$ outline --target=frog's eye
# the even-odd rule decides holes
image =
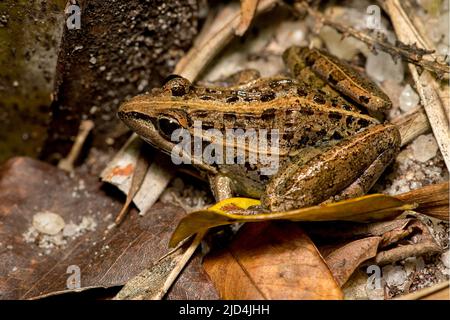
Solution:
[[[172,118],[164,117],[160,117],[158,120],[158,129],[162,136],[164,136],[166,139],[171,140],[172,133],[177,129],[178,129],[182,128],[178,121]]]

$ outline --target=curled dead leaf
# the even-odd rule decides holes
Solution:
[[[230,246],[218,252],[214,252],[206,257],[203,266],[219,292],[222,299],[304,299],[311,300],[326,299],[343,299],[343,294],[323,259],[310,239],[297,224],[289,222],[264,222],[266,223],[244,225]]]
[[[172,236],[169,245],[172,247],[176,246],[179,242],[192,235],[217,226],[227,225],[235,223],[256,222],[275,220],[308,221],[364,221],[383,220],[394,217],[403,211],[413,209],[416,205],[406,203],[394,197],[380,194],[374,194],[347,200],[283,212],[256,214],[247,215],[243,214],[249,207],[260,205],[260,201],[246,198],[229,198],[218,203],[206,210],[202,210],[194,212],[188,215],[181,220]]]
[[[363,262],[376,256],[379,244],[382,238],[377,236],[375,237],[370,237],[353,241],[342,246],[333,251],[324,258],[333,275],[340,286],[344,285],[353,273],[359,266]]]

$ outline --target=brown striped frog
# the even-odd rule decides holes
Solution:
[[[245,70],[218,84],[196,85],[179,76],[172,76],[162,88],[133,98],[121,106],[118,115],[137,134],[159,150],[171,154],[178,142],[173,140],[174,131],[181,128],[193,138],[183,156],[191,157],[192,164],[209,179],[213,192],[217,199],[238,195],[261,198],[263,206],[272,211],[286,210],[354,197],[366,194],[398,152],[401,138],[395,125],[383,122],[383,114],[391,105],[389,98],[373,82],[346,63],[321,50],[302,47],[291,47],[285,51],[283,58],[292,76],[260,78],[256,71]],[[259,151],[251,141],[238,142],[225,139],[226,130],[253,129],[277,133],[276,148],[272,148],[275,140],[268,139],[269,148]],[[195,156],[194,148],[205,150],[205,138],[232,150],[231,159],[243,151],[248,157],[242,161],[211,163]],[[278,169],[271,174],[263,173],[263,163],[249,163],[249,155],[263,156],[275,156],[279,161]],[[212,138],[211,130],[225,134],[219,138]],[[196,138],[200,134],[203,142],[195,145]]]

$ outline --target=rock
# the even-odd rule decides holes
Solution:
[[[388,265],[384,267],[383,268],[383,277],[388,286],[392,287],[393,286],[397,287],[401,287],[405,282],[407,278],[407,274],[403,267],[399,266]]]
[[[402,82],[404,78],[404,70],[402,62],[398,59],[395,63],[392,58],[389,54],[380,51],[376,54],[370,53],[367,57],[366,64],[365,68],[368,75],[375,80],[381,82],[390,79],[398,83]]]
[[[419,96],[409,84],[407,84],[404,88],[399,97],[400,109],[404,112],[406,112],[410,110],[416,106],[419,102]]]
[[[448,271],[450,268],[450,251],[448,250],[441,255],[441,260],[443,264],[447,269]]]
[[[65,224],[64,219],[58,214],[47,211],[43,212],[39,212],[33,216],[33,227],[41,233],[49,235],[55,235],[60,232],[64,228]]]
[[[341,34],[334,29],[325,25],[320,32],[320,37],[324,42],[326,46],[328,51],[332,54],[341,59],[348,60],[352,59],[362,48],[363,44],[359,41],[353,38],[349,37],[343,39]]]
[[[411,146],[413,153],[414,158],[418,161],[425,162],[435,157],[438,150],[438,146],[434,137],[431,133],[426,135],[421,135],[413,142]]]

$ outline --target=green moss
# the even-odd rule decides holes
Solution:
[[[0,15],[7,15],[7,25],[0,28],[0,163],[13,155],[21,155],[36,156],[40,150],[46,138],[47,126],[50,116],[51,95],[53,91],[58,50],[65,20],[64,13],[65,1],[49,1],[5,0],[0,3]]]

